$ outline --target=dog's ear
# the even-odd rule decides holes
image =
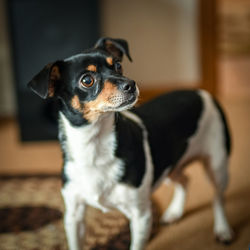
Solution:
[[[123,55],[124,54],[127,56],[130,61],[132,61],[132,59],[129,53],[129,50],[127,41],[122,39],[114,39],[106,37],[102,38],[100,38],[96,43],[94,47],[102,49],[110,53],[115,57],[122,61]]]
[[[59,82],[61,77],[60,70],[60,61],[56,61],[58,62],[48,64],[36,75],[33,78],[28,84],[28,87],[38,95],[42,98],[45,99],[49,97],[53,97],[55,94],[56,86],[58,82]]]

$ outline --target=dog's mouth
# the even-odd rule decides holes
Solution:
[[[112,107],[109,108],[110,110],[115,111],[121,111],[129,109],[133,107],[136,103],[138,99],[139,93],[139,91],[137,87],[136,90],[132,93],[126,94],[120,93],[119,95],[113,96],[109,98],[110,103],[112,103]]]
[[[130,95],[127,99],[124,99],[126,100],[117,107],[120,108],[130,106],[134,106],[134,105],[137,101],[137,96],[136,94],[132,94],[134,95]]]

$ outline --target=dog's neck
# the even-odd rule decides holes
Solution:
[[[71,158],[75,161],[83,161],[83,159],[85,163],[88,158],[88,162],[95,165],[96,156],[105,149],[105,150],[109,151],[108,147],[109,148],[115,147],[114,126],[115,112],[108,112],[101,115],[95,122],[87,124],[80,126],[73,126],[64,114],[60,111],[60,132],[58,133],[63,133],[66,139],[65,146],[69,152]]]
[[[104,113],[95,121],[90,123],[87,123],[81,126],[77,126],[73,125],[69,119],[61,112],[60,113],[60,119],[67,130],[69,127],[72,132],[84,134],[84,138],[86,139],[86,142],[101,136],[105,134],[108,134],[112,132],[114,127],[114,120],[115,114],[114,112],[110,112]]]

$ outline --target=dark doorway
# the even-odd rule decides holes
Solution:
[[[62,0],[11,0],[7,2],[8,6],[10,28],[11,32],[12,50],[15,78],[15,82],[17,101],[18,117],[20,128],[20,133],[22,141],[39,140],[49,140],[56,139],[57,135],[57,103],[52,100],[48,100],[44,101],[35,95],[27,88],[27,84],[47,63],[56,61],[80,52],[85,49],[92,46],[99,36],[99,25],[98,0],[74,0],[70,1]]]

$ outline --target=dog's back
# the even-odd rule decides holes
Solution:
[[[208,144],[216,144],[216,141],[221,139],[226,146],[222,145],[222,149],[226,149],[226,154],[229,154],[230,150],[230,138],[225,117],[221,108],[217,102],[205,91],[199,90],[195,91],[191,90],[183,90],[168,93],[134,109],[133,112],[142,119],[148,131],[148,138],[151,150],[154,167],[154,183],[158,180],[167,167],[171,168],[180,163],[188,148],[192,138],[200,141],[196,147],[192,149],[192,153],[186,156],[185,162],[189,160],[207,153],[207,147],[214,147]]]

